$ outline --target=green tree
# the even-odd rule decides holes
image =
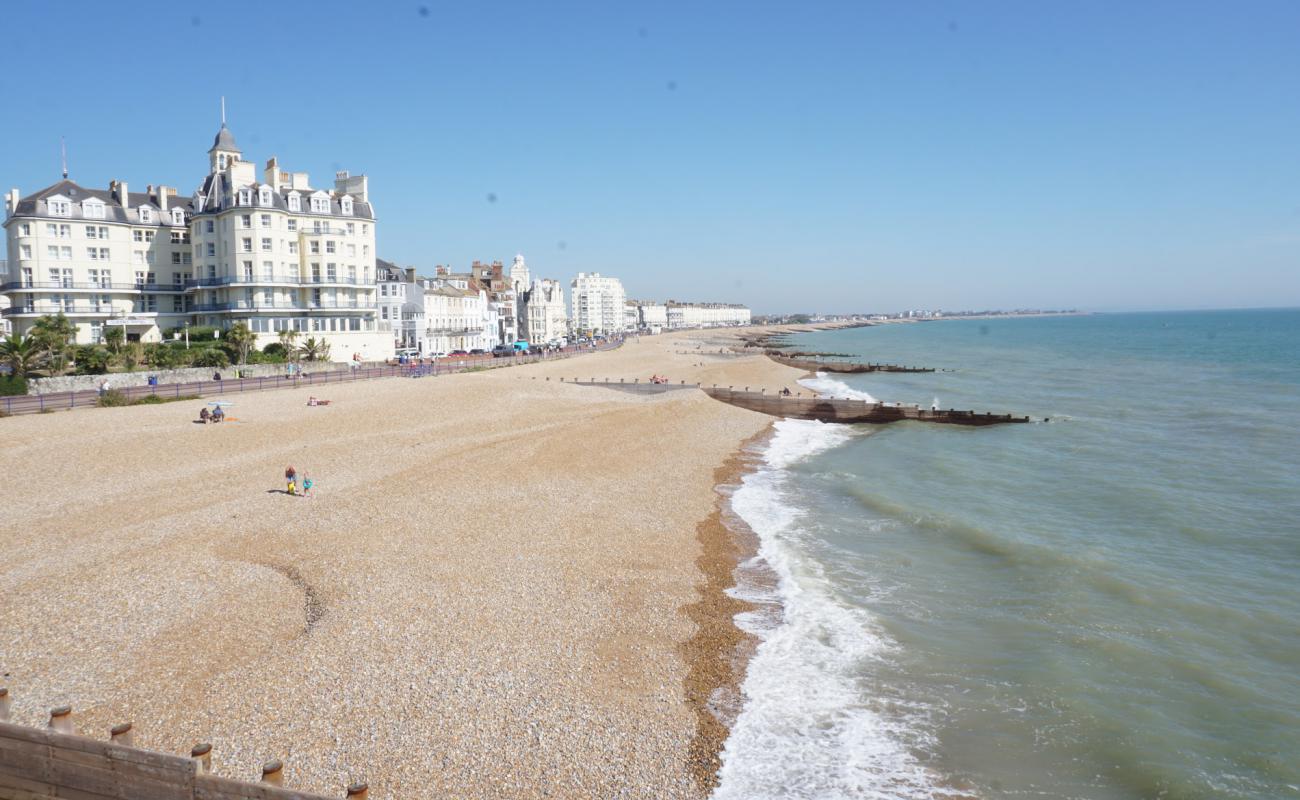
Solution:
[[[173,344],[161,343],[152,343],[145,346],[144,359],[149,365],[157,369],[170,369],[178,367],[187,361],[186,351],[183,345],[177,346]]]
[[[284,349],[286,356],[296,360],[298,354],[296,346],[296,342],[298,338],[298,331],[292,329],[288,329],[279,332],[278,336],[279,342]]]
[[[225,351],[217,348],[208,348],[201,351],[194,359],[193,365],[199,367],[210,367],[219,368],[229,366],[229,358]]]
[[[48,315],[43,316],[33,325],[30,335],[38,341],[39,345],[48,355],[51,371],[55,374],[62,374],[72,351],[72,343],[76,333],[76,327],[63,313],[54,316]]]
[[[306,360],[311,361],[325,360],[329,357],[330,346],[326,339],[322,338],[318,340],[314,337],[308,337],[304,342],[301,348],[301,353]]]
[[[125,342],[125,330],[123,326],[117,325],[110,325],[105,328],[102,335],[103,343],[111,355],[117,356],[122,352]]]
[[[43,364],[47,355],[40,342],[32,336],[25,337],[20,334],[10,334],[0,345],[0,362],[9,366],[15,376],[25,377],[31,374]]]
[[[249,353],[256,341],[256,334],[250,330],[247,324],[243,322],[238,322],[227,330],[225,334],[225,341],[237,351],[239,364],[247,363]]]
[[[106,347],[98,345],[82,345],[76,347],[74,357],[77,374],[87,375],[100,374],[105,374],[108,370],[111,358],[111,354]]]

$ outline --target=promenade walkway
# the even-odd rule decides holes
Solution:
[[[577,346],[532,355],[500,357],[484,356],[448,357],[421,364],[371,366],[286,376],[222,379],[143,386],[123,387],[115,390],[130,400],[137,400],[147,396],[166,398],[194,397],[333,384],[362,380],[396,377],[425,377],[562,359],[614,349],[622,345],[622,340],[590,348]],[[99,394],[95,389],[86,391],[0,397],[0,409],[7,415],[40,413],[98,406]]]

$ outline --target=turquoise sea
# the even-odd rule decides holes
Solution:
[[[759,465],[732,497],[732,508],[760,537],[760,556],[742,568],[738,593],[767,603],[739,622],[763,637],[743,685],[748,698],[727,744],[717,798],[1275,798],[1300,797],[1300,310],[1266,310],[937,321],[798,335],[799,349],[855,353],[865,359],[949,368],[952,372],[825,376],[804,382],[821,393],[1051,418],[1051,423],[974,428],[906,423],[878,428],[783,420],[758,451]]]

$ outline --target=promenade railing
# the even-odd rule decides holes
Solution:
[[[315,372],[244,378],[232,378],[113,388],[129,402],[151,396],[176,400],[185,397],[203,397],[278,389],[323,386],[356,381],[393,377],[429,377],[477,370],[486,367],[495,368],[563,359],[617,348],[621,341],[594,347],[573,347],[519,356],[494,357],[490,355],[450,357],[403,364],[374,365]],[[99,406],[100,393],[96,390],[0,397],[0,409],[7,415],[38,413]],[[103,376],[111,381],[113,374]]]

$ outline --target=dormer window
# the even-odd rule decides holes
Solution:
[[[288,195],[288,209],[292,212],[301,212],[301,196],[295,192]]]
[[[330,209],[330,202],[328,197],[322,193],[311,197],[310,201],[312,213],[329,213]]]
[[[264,206],[269,206],[272,204],[271,195],[271,191],[269,187],[264,186],[259,188],[259,205]]]
[[[252,193],[250,189],[240,189],[238,192],[238,199],[237,201],[239,205],[252,205]]]
[[[48,213],[53,216],[66,217],[71,216],[71,201],[61,196],[57,196],[46,199]]]
[[[185,225],[185,216],[182,208],[174,208],[171,210],[172,222],[175,225]]]
[[[353,199],[349,196],[344,196],[340,201],[341,213],[344,215],[353,215]]]
[[[83,217],[90,219],[104,219],[106,215],[105,204],[101,201],[94,199],[83,201],[82,205]]]
[[[150,223],[154,222],[152,209],[147,206],[142,206],[138,208],[138,218],[141,223]]]

